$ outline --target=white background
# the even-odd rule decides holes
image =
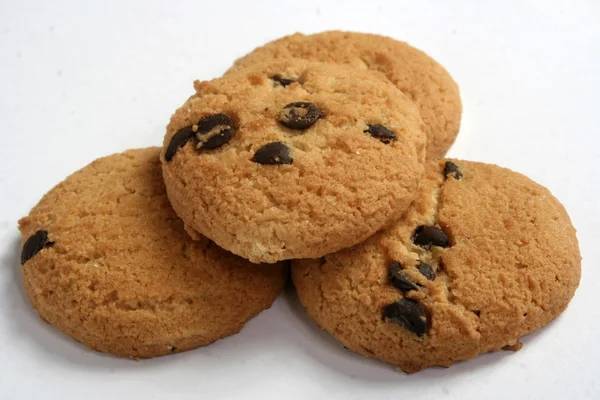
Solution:
[[[4,399],[109,399],[113,398],[266,399],[410,399],[600,398],[600,265],[600,220],[598,216],[600,181],[600,1],[481,2],[477,1],[355,1],[333,2],[303,0],[253,1],[52,1],[41,2],[0,0],[0,397]],[[546,328],[525,338],[522,351],[490,354],[447,368],[432,368],[413,375],[402,375],[387,365],[352,354],[310,322],[290,291],[251,323],[239,334],[196,351],[138,362],[92,352],[40,321],[25,299],[20,276],[17,222],[56,183],[95,158],[126,149],[160,144],[169,115],[192,93],[192,80],[218,77],[237,57],[268,40],[297,31],[314,32],[330,28],[382,33],[412,43],[443,63],[460,85],[464,111],[461,131],[450,156],[494,163],[525,173],[548,188],[565,204],[578,231],[583,259],[583,280],[567,312]]]

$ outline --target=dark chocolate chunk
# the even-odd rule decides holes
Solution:
[[[418,290],[419,288],[416,283],[409,278],[403,270],[401,264],[397,262],[393,262],[389,264],[388,274],[388,278],[391,284],[395,287],[399,289],[404,292],[412,290]]]
[[[224,145],[231,139],[235,132],[233,121],[226,114],[214,114],[205,117],[197,123],[198,129],[195,135],[197,143],[195,148],[198,150],[211,150],[216,149]]]
[[[281,142],[272,142],[263,146],[257,150],[252,159],[254,162],[265,165],[290,164],[293,162],[293,158],[291,156],[289,147],[285,144]]]
[[[455,179],[457,180],[461,180],[463,175],[462,174],[459,167],[454,163],[450,161],[446,161],[444,169],[443,171],[445,179],[448,179],[450,175],[451,176]]]
[[[294,79],[286,78],[280,76],[280,75],[276,75],[270,78],[277,83],[284,87],[296,82],[296,80]]]
[[[38,230],[35,234],[29,237],[25,242],[22,248],[21,257],[21,265],[25,264],[26,262],[38,253],[44,248],[50,247],[54,245],[54,242],[50,242],[48,239],[48,235],[47,231],[43,230]]]
[[[194,136],[194,132],[192,126],[188,126],[181,129],[172,137],[167,148],[165,152],[165,160],[170,161],[176,153],[178,149],[182,147]]]
[[[384,320],[389,320],[409,330],[419,336],[421,336],[425,334],[427,330],[427,318],[423,306],[418,302],[414,300],[404,298],[400,300],[384,307],[383,314]]]
[[[419,246],[427,249],[433,246],[446,247],[444,248],[450,247],[450,240],[448,236],[439,228],[435,226],[422,226],[424,225],[418,227],[415,231],[413,235],[413,243]]]
[[[417,268],[421,274],[429,280],[434,280],[436,276],[435,272],[431,266],[423,262],[420,262]]]
[[[373,137],[381,141],[382,143],[387,144],[397,139],[395,133],[383,125],[381,124],[369,124],[368,129],[363,132],[369,133]]]
[[[188,126],[181,129],[172,137],[165,153],[165,160],[170,161],[179,149],[185,145],[190,139],[195,137],[196,141],[196,149],[199,150],[203,149],[210,150],[218,148],[222,146],[229,141],[235,132],[235,129],[232,121],[226,114],[214,114],[205,117],[197,123],[197,131],[194,131],[194,126]]]
[[[313,104],[308,102],[294,102],[296,103],[291,103],[285,106],[282,110],[279,117],[279,122],[291,129],[306,129],[315,123],[323,114],[322,110]]]

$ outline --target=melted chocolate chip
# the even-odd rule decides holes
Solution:
[[[381,141],[382,143],[387,144],[397,139],[395,133],[383,125],[381,124],[369,124],[368,129],[363,132],[369,133],[373,137]]]
[[[294,102],[296,103],[291,103],[285,106],[282,110],[279,117],[279,122],[285,126],[292,129],[306,129],[315,123],[323,114],[322,110],[312,103],[306,102]]]
[[[43,230],[38,230],[35,234],[29,237],[25,242],[22,248],[21,257],[21,265],[25,264],[28,260],[32,258],[44,248],[50,247],[54,245],[54,242],[50,242],[48,239],[48,235],[47,231]]]
[[[290,164],[293,162],[293,158],[291,156],[289,147],[285,144],[281,142],[272,142],[263,146],[257,150],[252,159],[254,162],[265,165]]]
[[[284,87],[296,82],[296,80],[294,79],[286,78],[280,76],[280,75],[276,75],[270,78],[270,79]]]
[[[445,179],[448,179],[450,176],[457,180],[461,180],[463,176],[458,165],[450,161],[446,161],[444,169],[443,171]]]
[[[414,233],[412,239],[414,244],[424,248],[428,249],[432,246],[437,246],[446,248],[450,246],[450,240],[448,236],[439,228],[435,226],[424,226],[422,225],[417,228]]]
[[[403,270],[401,264],[397,262],[393,262],[389,264],[388,274],[388,278],[391,284],[395,287],[399,289],[404,292],[412,290],[419,290],[417,284],[409,278]]]
[[[430,280],[434,280],[436,276],[435,272],[431,266],[421,261],[417,267],[417,268],[422,275],[427,279]]]
[[[178,149],[182,147],[194,136],[194,132],[192,126],[188,126],[181,129],[174,135],[173,135],[165,152],[165,159],[167,162],[171,160],[178,150]]]
[[[389,320],[405,328],[419,336],[423,336],[427,330],[427,318],[423,306],[416,301],[404,298],[385,307],[384,306],[383,315],[384,320]]]
[[[197,143],[196,148],[198,150],[204,149],[209,150],[217,149],[227,143],[231,139],[235,132],[233,121],[226,114],[214,114],[205,117],[197,123],[198,129],[195,135]]]

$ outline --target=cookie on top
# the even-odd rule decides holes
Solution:
[[[423,123],[416,106],[381,74],[344,66],[293,59],[285,59],[259,64],[214,80],[195,83],[196,92],[174,113],[168,126],[161,155],[164,178],[170,201],[191,235],[204,235],[222,247],[253,262],[274,262],[285,259],[318,257],[361,242],[400,215],[414,199],[418,182],[423,173],[426,145]]]

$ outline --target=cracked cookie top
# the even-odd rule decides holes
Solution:
[[[418,106],[425,125],[428,143],[427,156],[431,159],[443,157],[454,141],[459,131],[462,109],[458,86],[447,71],[438,63],[426,54],[404,42],[380,35],[351,32],[329,31],[310,35],[305,35],[298,33],[272,41],[237,60],[228,73],[234,72],[251,65],[270,59],[300,58],[312,61],[347,64],[360,69],[368,69],[381,72]]]
[[[191,234],[204,234],[222,247],[254,262],[271,262],[293,258],[318,257],[361,242],[401,214],[415,197],[418,181],[423,174],[426,142],[422,121],[414,104],[379,73],[343,66],[290,59],[259,64],[216,80],[195,83],[196,92],[172,117],[165,137],[162,156],[164,178],[171,203]]]
[[[26,217],[19,221],[23,244],[21,260],[24,284],[30,300],[42,318],[91,348],[124,356],[147,357],[182,351],[205,344],[239,331],[247,320],[269,307],[283,288],[285,271],[282,265],[258,266],[223,250],[204,237],[194,242],[184,231],[183,224],[169,205],[162,178],[158,147],[133,150],[99,159],[72,175],[48,192]]]
[[[456,361],[503,348],[518,349],[520,337],[545,325],[565,309],[579,283],[581,262],[575,230],[565,210],[549,191],[522,175],[497,166],[459,160],[444,160],[429,165],[415,202],[398,222],[361,244],[317,260],[293,261],[292,275],[298,294],[310,317],[350,349],[369,357],[376,357],[409,373],[433,365],[448,366]]]

